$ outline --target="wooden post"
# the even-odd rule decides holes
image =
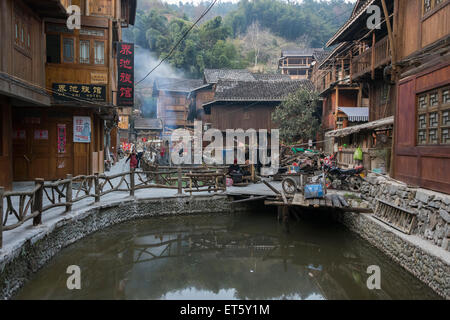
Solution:
[[[65,178],[71,180],[67,183],[66,192],[66,212],[68,212],[72,210],[72,190],[73,186],[72,179],[73,178],[71,174],[67,174]]]
[[[178,191],[178,195],[181,195],[182,193],[182,171],[180,166],[178,166],[177,171],[177,175]]]
[[[192,171],[188,172],[190,173],[189,180],[189,189],[191,197],[192,195],[192,175],[191,177]]]
[[[351,49],[350,54],[350,64],[349,69],[350,69],[349,73],[350,79],[350,85],[353,81],[353,52]]]
[[[100,194],[99,177],[99,173],[95,173],[94,175],[95,197],[95,202],[99,202],[100,200]]]
[[[375,48],[376,40],[375,31],[373,31],[372,34],[372,46],[371,63],[371,79],[374,80],[375,78]]]
[[[134,173],[135,169],[133,168],[131,168],[130,175],[130,196],[134,197],[135,193],[135,180]]]
[[[2,247],[2,242],[3,224],[3,201],[4,187],[0,187],[0,250]]]
[[[39,186],[39,189],[35,192],[33,204],[32,202],[32,211],[33,213],[37,211],[39,212],[39,214],[33,218],[33,226],[36,226],[42,223],[42,218],[43,198],[43,191],[44,179],[37,178],[36,180],[35,178],[35,187]]]
[[[391,62],[394,73],[395,75],[396,63],[396,49],[394,41],[394,36],[392,31],[392,27],[390,21],[390,19],[385,0],[381,0],[382,4],[383,11],[385,18],[388,34],[390,44],[391,56]]]

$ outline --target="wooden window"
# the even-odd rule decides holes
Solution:
[[[446,145],[450,144],[450,87],[446,87],[419,94],[417,97],[417,145]]]
[[[80,40],[80,63],[85,64],[89,64],[90,62],[90,41],[88,40]]]
[[[101,65],[105,64],[105,43],[102,41],[95,41],[95,46],[94,44],[95,52],[95,64],[101,64]]]
[[[74,61],[74,39],[70,38],[64,38],[63,43],[63,61],[66,63],[73,63]]]
[[[15,28],[15,41],[18,42],[19,36],[19,22],[18,22],[16,17]]]
[[[58,63],[58,65],[61,61],[61,56],[60,39],[60,35],[48,34],[46,36],[46,43],[47,59],[47,63]]]
[[[422,0],[423,2],[422,9],[423,7],[423,15],[424,15],[430,12],[445,2],[450,0]]]

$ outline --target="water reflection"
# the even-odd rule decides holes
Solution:
[[[430,289],[389,260],[385,256],[362,240],[350,234],[338,225],[322,223],[301,222],[290,226],[290,233],[286,234],[272,215],[239,214],[233,215],[157,218],[126,223],[116,226],[95,234],[65,249],[34,277],[19,293],[17,299],[274,299],[419,299],[438,298]],[[82,289],[70,291],[66,287],[66,267],[73,264],[81,267]],[[367,266],[376,264],[380,266],[382,274],[381,290],[370,290],[366,288]]]

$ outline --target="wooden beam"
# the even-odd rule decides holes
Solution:
[[[372,41],[371,64],[371,79],[374,80],[375,78],[375,51],[376,37],[375,32],[373,29],[372,36]]]
[[[395,75],[395,71],[396,67],[395,68],[396,60],[396,49],[394,41],[394,38],[390,21],[390,19],[385,0],[381,0],[384,14],[389,38],[391,54],[391,62],[393,69]]]
[[[280,195],[281,195],[281,193],[269,183],[267,181],[263,180],[263,183],[272,190],[275,194]]]
[[[238,200],[233,201],[232,204],[237,203],[247,202],[254,201],[262,200],[267,198],[269,196],[258,196],[256,197],[252,196],[249,198]]]

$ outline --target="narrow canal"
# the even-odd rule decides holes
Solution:
[[[337,224],[323,221],[301,221],[290,224],[290,233],[285,233],[272,214],[245,213],[225,215],[202,215],[183,217],[154,218],[124,223],[94,234],[64,249],[31,279],[17,295],[15,299],[440,299],[433,291],[393,262],[378,250]],[[71,265],[78,265],[81,270],[81,290],[68,290],[66,268]],[[366,283],[369,276],[366,272],[369,265],[378,265],[381,270],[381,290],[368,290]]]

